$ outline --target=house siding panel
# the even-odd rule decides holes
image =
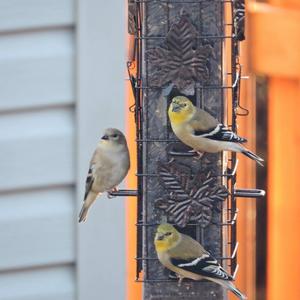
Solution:
[[[76,255],[75,180],[76,124],[75,117],[76,101],[74,92],[75,62],[76,51],[74,37],[75,33],[74,12],[75,0],[0,0],[0,229],[0,300],[74,300],[76,295],[76,282],[75,278]]]
[[[1,251],[0,264],[0,271],[15,269],[37,267],[44,265],[72,263],[75,258],[74,244],[75,240],[74,221],[74,192],[72,186],[68,186],[49,189],[16,192],[7,194],[0,195],[0,228],[5,228],[5,230],[1,230],[0,247]]]
[[[0,0],[0,32],[20,30],[20,31],[39,28],[48,27],[67,26],[73,25],[74,19],[74,11],[75,1],[71,0]]]

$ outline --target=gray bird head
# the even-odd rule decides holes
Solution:
[[[104,134],[101,138],[101,140],[112,144],[118,144],[127,145],[126,139],[123,133],[119,130],[115,128],[107,128],[104,133]]]

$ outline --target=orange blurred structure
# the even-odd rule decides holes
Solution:
[[[299,182],[298,178],[300,145],[299,141],[300,135],[300,129],[298,123],[298,116],[300,105],[300,2],[296,0],[269,0],[270,5],[254,3],[249,6],[249,24],[252,46],[250,53],[252,68],[255,73],[261,73],[269,76],[268,115],[269,122],[268,145],[269,152],[268,187],[268,239],[267,284],[267,300],[280,300],[285,299],[296,300],[300,299],[300,287],[299,283],[300,265],[299,257],[300,251],[300,241],[297,230],[300,226],[300,204],[297,186]]]
[[[256,201],[265,201],[265,199],[238,198],[237,205],[239,212],[237,222],[237,239],[239,243],[238,256],[239,271],[237,275],[236,282],[237,286],[247,295],[248,299],[256,299],[256,276],[255,272],[256,254]],[[247,137],[248,140],[247,147],[255,152],[256,136],[256,117],[255,110],[256,112],[255,97],[255,85],[254,78],[246,80],[242,80],[241,87],[241,105],[249,110],[249,115],[245,117],[240,116],[237,121],[238,125],[238,131],[239,135]],[[258,166],[248,159],[238,154],[239,164],[237,175],[237,186],[244,188],[255,188],[256,184],[256,167]],[[243,74],[249,75],[248,64],[245,58],[247,53],[249,44],[247,40],[241,44],[241,63],[243,67]]]
[[[137,198],[128,198],[126,202],[126,249],[127,271],[126,282],[127,280],[126,289],[126,299],[131,300],[138,300],[142,299],[142,284],[135,281],[136,279],[136,263],[135,256],[136,258],[137,232],[136,224],[137,212]],[[127,187],[130,189],[137,189],[137,178],[135,174],[137,169],[137,160],[136,135],[136,127],[134,119],[134,113],[127,111],[126,118],[126,130],[127,138],[131,161],[131,167],[129,173],[127,177]],[[126,85],[127,101],[127,107],[131,107],[134,103],[134,96],[131,88],[129,80]]]

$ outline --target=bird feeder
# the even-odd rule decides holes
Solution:
[[[235,277],[238,269],[237,259],[238,247],[236,236],[236,223],[238,216],[236,201],[237,197],[258,197],[264,194],[262,190],[240,189],[236,187],[236,178],[238,170],[238,160],[235,153],[206,154],[200,158],[186,146],[179,142],[172,131],[167,114],[167,110],[173,96],[182,95],[186,96],[197,106],[205,110],[237,132],[237,113],[247,116],[247,110],[241,107],[239,96],[242,68],[239,62],[239,44],[244,38],[244,1],[214,0],[128,0],[128,30],[134,39],[132,60],[128,62],[128,69],[132,87],[135,97],[135,105],[129,109],[135,114],[136,129],[138,190],[134,191],[123,190],[112,194],[117,195],[138,197],[137,226],[137,261],[136,280],[143,284],[143,299],[226,299],[226,290],[212,282],[184,280],[179,287],[176,277],[162,266],[157,259],[153,242],[155,231],[158,224],[166,222],[173,224],[178,230],[195,238],[216,258],[225,269]]]

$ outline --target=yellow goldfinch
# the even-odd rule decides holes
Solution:
[[[242,146],[241,144],[248,141],[244,138],[240,137],[226,127],[208,113],[203,110],[196,107],[193,104],[189,99],[183,96],[178,96],[173,98],[168,110],[168,114],[170,119],[172,128],[176,136],[185,144],[197,151],[214,153],[222,151],[230,151],[239,152],[256,161],[259,165],[263,166],[263,159]]]
[[[247,299],[247,297],[240,292],[232,283],[233,279],[218,263],[197,241],[186,235],[179,233],[171,224],[160,224],[157,229],[154,242],[159,261],[160,261],[163,266],[176,273],[179,277],[180,281],[185,278],[196,280],[206,279],[217,283],[231,291],[242,300]]]
[[[122,132],[114,128],[108,128],[98,143],[90,163],[88,174],[86,179],[86,183],[84,201],[82,208],[79,215],[79,222],[85,221],[90,207],[96,199],[99,194],[108,191],[114,190],[119,183],[124,179],[128,172],[130,165],[129,151],[128,150],[126,139]]]

